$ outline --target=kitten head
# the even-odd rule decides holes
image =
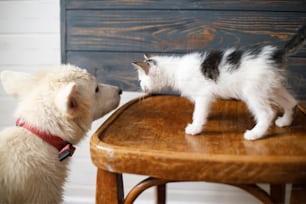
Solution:
[[[161,83],[162,77],[159,73],[159,69],[157,61],[154,57],[148,54],[144,54],[144,61],[134,62],[133,61],[132,65],[137,68],[138,74],[138,78],[140,82],[141,89],[146,92],[153,93],[151,92],[159,91],[163,88]]]

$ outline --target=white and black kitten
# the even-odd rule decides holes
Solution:
[[[201,133],[206,122],[211,105],[217,98],[230,99],[238,99],[244,101],[254,116],[257,122],[254,128],[244,133],[244,138],[248,140],[255,140],[263,137],[271,124],[276,114],[270,103],[279,105],[284,110],[284,114],[276,119],[275,124],[280,127],[288,126],[292,123],[294,108],[297,104],[297,102],[284,85],[284,69],[286,66],[287,56],[294,53],[305,43],[306,28],[305,24],[286,44],[285,46],[280,48],[268,45],[250,49],[239,49],[233,48],[222,50],[217,50],[201,53],[197,52],[180,56],[151,56],[145,55],[145,60],[141,62],[133,62],[132,64],[138,68],[138,72],[141,88],[146,92],[153,92],[160,91],[166,88],[170,88],[180,92],[182,96],[189,98],[195,105],[192,123],[187,125],[185,132],[192,135]]]

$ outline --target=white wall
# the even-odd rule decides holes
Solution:
[[[59,1],[55,0],[0,0],[0,71],[7,69],[12,70],[18,70],[28,72],[33,72],[60,64],[60,38]],[[79,145],[72,159],[70,176],[67,184],[65,188],[65,204],[86,204],[94,203],[96,168],[91,164],[89,153],[89,142],[90,136],[97,127],[102,123],[103,119],[94,123],[93,127],[86,140]],[[223,185],[203,183],[177,183],[169,185],[168,197],[171,204],[180,203],[208,203],[212,204],[217,203],[245,203],[252,204],[259,203],[257,200],[238,189]],[[0,126],[1,130],[5,126],[14,125],[14,119],[12,116],[16,103],[14,99],[6,95],[0,85]],[[150,190],[139,198],[136,203],[141,204],[154,203],[152,190]],[[128,189],[134,184],[138,182],[142,177],[130,175],[124,175],[125,185]],[[138,93],[124,93],[122,103],[123,103],[140,94]]]

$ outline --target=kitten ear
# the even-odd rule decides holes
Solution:
[[[144,56],[145,60],[147,60],[152,57],[154,56],[151,54],[145,53]]]
[[[148,75],[150,67],[151,66],[147,63],[145,62],[133,62],[132,65],[138,69],[140,69],[144,71],[146,75]]]

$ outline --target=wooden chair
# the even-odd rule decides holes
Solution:
[[[221,100],[216,102],[213,107],[204,131],[201,135],[193,136],[185,135],[184,130],[186,124],[191,122],[193,106],[187,99],[175,96],[167,96],[151,95],[143,98],[132,100],[118,110],[100,127],[92,137],[90,146],[91,150],[92,161],[98,167],[96,190],[96,203],[101,204],[126,203],[133,203],[139,194],[149,187],[156,186],[157,198],[156,203],[165,203],[166,197],[166,183],[184,181],[205,181],[232,185],[242,189],[254,196],[264,203],[284,203],[285,195],[285,184],[292,183],[294,192],[292,194],[291,203],[305,203],[306,165],[306,115],[297,109],[294,123],[288,128],[279,128],[272,124],[266,138],[255,141],[245,141],[242,133],[254,125],[254,121],[244,103],[232,100],[225,101]],[[145,175],[149,177],[136,186],[124,197],[122,179],[122,173],[128,173]],[[266,183],[271,185],[270,192],[263,191],[256,183]]]

